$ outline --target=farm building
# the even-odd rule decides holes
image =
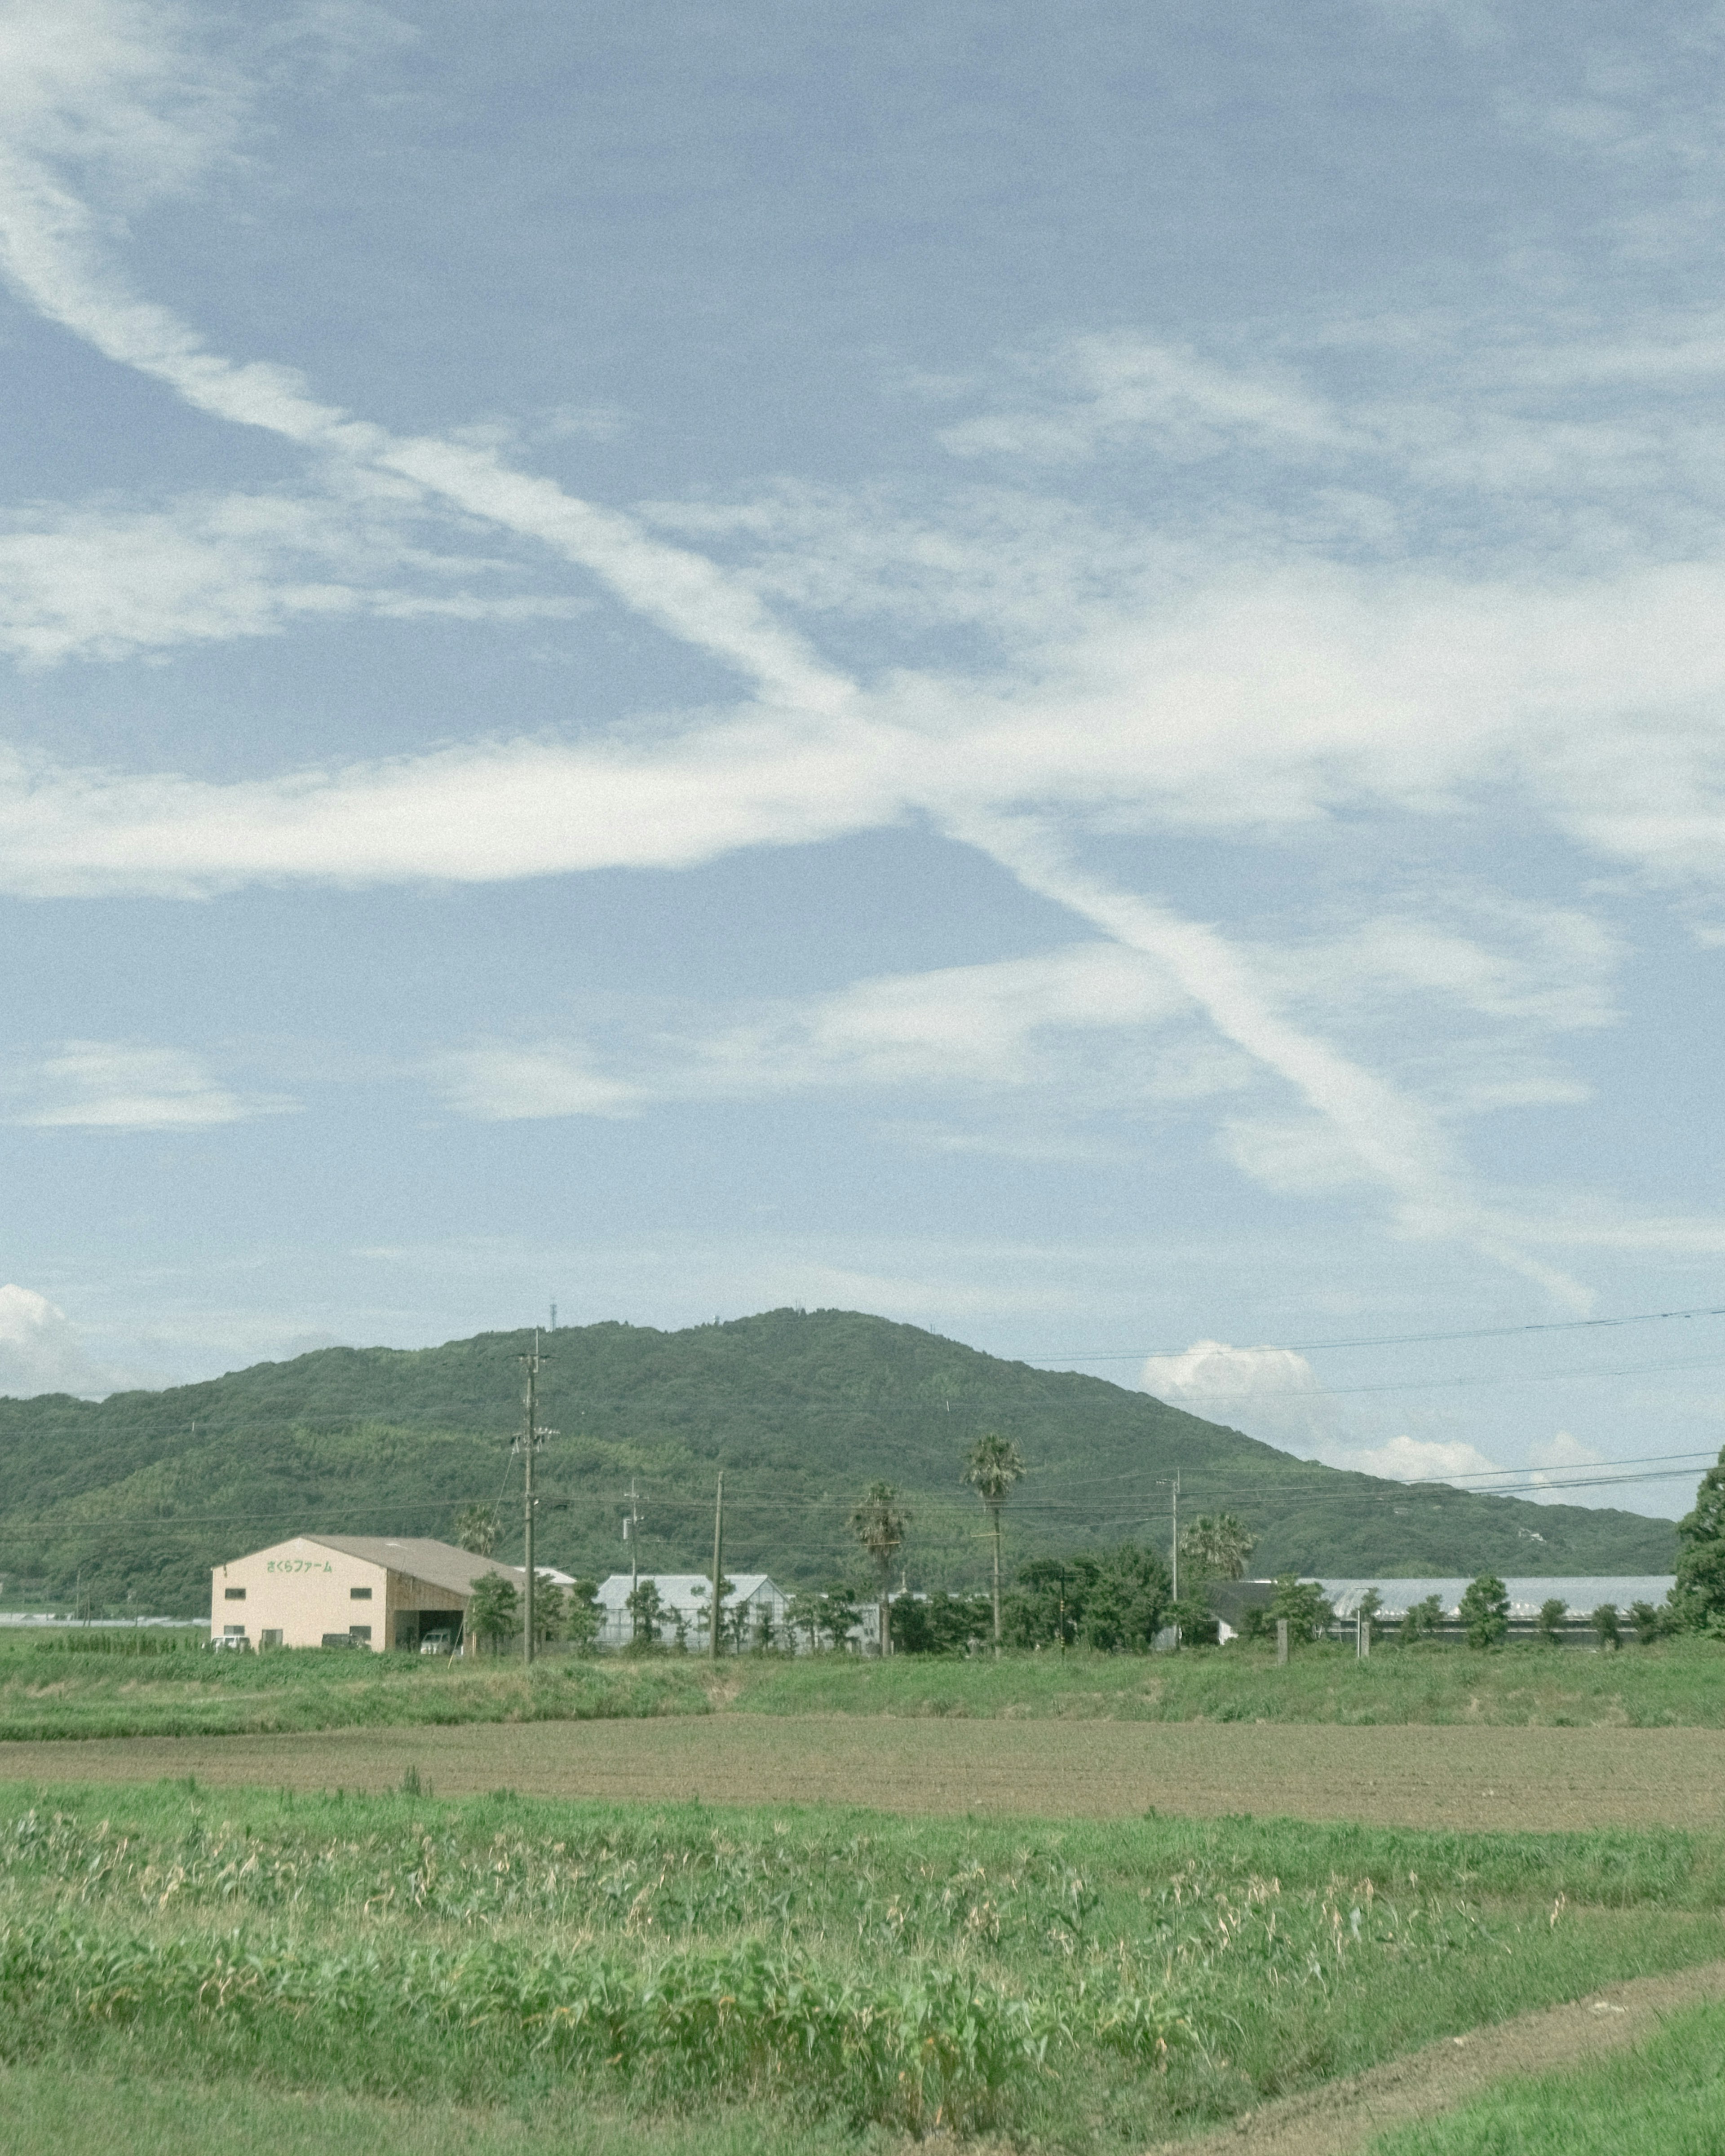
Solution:
[[[765,1639],[774,1644],[789,1645],[783,1623],[788,1599],[767,1574],[741,1573],[734,1576],[733,1591],[724,1599],[727,1642],[742,1612],[741,1645],[752,1647]],[[702,1574],[643,1574],[639,1584],[651,1584],[658,1594],[660,1614],[657,1627],[659,1640],[668,1644],[675,1640],[680,1619],[687,1645],[696,1649],[707,1643],[711,1581]],[[622,1647],[634,1638],[634,1621],[627,1604],[634,1584],[629,1574],[614,1573],[599,1585],[598,1597],[603,1620],[598,1644],[608,1647]]]
[[[378,1652],[392,1647],[416,1651],[429,1635],[447,1634],[453,1649],[472,1650],[465,1636],[467,1605],[477,1578],[500,1572],[520,1589],[525,1584],[525,1572],[434,1539],[403,1537],[302,1536],[216,1567],[213,1573],[211,1637],[240,1638],[254,1647],[315,1646],[347,1640]],[[537,1566],[536,1575],[567,1586],[568,1575]]]
[[[1570,1618],[1578,1624],[1587,1622],[1594,1609],[1609,1604],[1625,1618],[1635,1602],[1661,1605],[1676,1581],[1673,1575],[1656,1576],[1520,1577],[1504,1579],[1512,1625],[1534,1625],[1546,1600],[1562,1597]],[[1471,1583],[1466,1578],[1324,1579],[1320,1584],[1340,1620],[1352,1620],[1364,1595],[1374,1588],[1380,1598],[1377,1620],[1381,1624],[1400,1620],[1409,1609],[1435,1595],[1446,1620],[1457,1620],[1461,1599]]]

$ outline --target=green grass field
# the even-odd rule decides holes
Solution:
[[[240,2130],[290,2134],[294,2148],[411,2149],[631,2146],[661,2156],[857,2146],[936,2125],[1007,2133],[1027,2148],[1104,2153],[1144,2146],[1450,2035],[1627,1976],[1692,1965],[1725,1953],[1725,1837],[1664,1831],[1574,1835],[1431,1834],[1239,1820],[988,1825],[854,1812],[577,1804],[517,1799],[311,1798],[162,1784],[0,1794],[0,2148],[164,2147],[173,2119],[202,2121],[174,2143],[193,2152]]]
[[[1309,1647],[1279,1670],[1270,1650],[1238,1646],[1163,1656],[1019,1656],[993,1661],[904,1656],[880,1665],[841,1656],[748,1656],[711,1666],[697,1657],[545,1659],[529,1675],[512,1661],[466,1661],[319,1650],[227,1656],[182,1648],[147,1655],[72,1651],[78,1643],[20,1633],[0,1638],[0,1739],[267,1733],[367,1726],[603,1718],[723,1712],[783,1716],[819,1714],[1099,1718],[1132,1721],[1725,1727],[1725,1642],[1684,1639],[1605,1654],[1519,1645],[1485,1655],[1450,1645],[1381,1648],[1363,1664],[1347,1647]]]
[[[1387,2134],[1373,2143],[1373,2156],[1717,2156],[1725,2147],[1725,2006],[1712,2005],[1676,2015],[1656,2040],[1633,2053],[1579,2070],[1510,2083],[1445,2118]]]
[[[738,1664],[734,1707],[752,1712],[1110,1717],[1121,1720],[1537,1725],[1725,1727],[1725,1642],[1681,1639],[1604,1653],[1520,1644],[1484,1654],[1455,1645],[1380,1645],[1363,1662],[1349,1645],[1322,1645],[1299,1650],[1279,1669],[1271,1647],[1240,1645],[1149,1657],[1073,1653],[975,1661],[903,1656],[881,1664],[829,1656],[802,1658],[750,1657]]]
[[[41,1645],[24,1632],[0,1643],[0,1739],[251,1734],[373,1726],[596,1719],[708,1712],[711,1705],[701,1669],[685,1661],[552,1657],[526,1671],[516,1662],[310,1650],[239,1656],[180,1647],[152,1655],[73,1651],[63,1640]]]

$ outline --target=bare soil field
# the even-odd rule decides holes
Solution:
[[[1572,1830],[1604,1826],[1715,1827],[1725,1823],[1725,1733],[1716,1730],[1085,1723],[713,1717],[688,1719],[349,1728],[289,1735],[119,1738],[0,1743],[0,1779],[49,1784],[195,1776],[202,1784],[380,1792],[398,1787],[410,1771],[441,1796],[494,1791],[626,1801],[850,1804],[902,1813],[1112,1818],[1155,1810],[1200,1816],[1249,1814],[1402,1826]]]

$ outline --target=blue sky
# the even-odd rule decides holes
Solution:
[[[1725,1319],[1508,1333],[1725,1302],[1717,1142],[1725,585],[1719,16],[1700,5],[1538,13],[1486,4],[757,6],[208,8],[18,0],[0,9],[0,490],[2,1385],[19,1391],[185,1378],[332,1339],[410,1345],[559,1313],[673,1325],[788,1302],[877,1309],[1003,1352],[1137,1381],[1305,1453],[1407,1474],[1580,1476],[1588,1496],[1680,1511],[1686,1481],[1593,1481],[1596,1465],[1718,1448]]]

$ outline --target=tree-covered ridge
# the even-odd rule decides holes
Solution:
[[[640,1491],[642,1569],[698,1569],[711,1550],[714,1476],[726,1469],[727,1568],[768,1570],[788,1587],[860,1573],[847,1517],[868,1481],[890,1481],[916,1517],[901,1557],[912,1586],[980,1589],[989,1575],[988,1522],[963,1478],[967,1452],[988,1431],[1014,1445],[1028,1471],[1005,1507],[1006,1559],[1168,1537],[1168,1481],[1178,1471],[1183,1512],[1233,1513],[1253,1537],[1255,1573],[1665,1572],[1675,1561],[1671,1526],[1629,1513],[1473,1496],[1440,1486],[1407,1486],[1320,1466],[1107,1381],[996,1358],[921,1329],[855,1312],[781,1311],[673,1333],[613,1322],[563,1329],[547,1339],[540,1415],[559,1433],[540,1458],[540,1561],[594,1577],[627,1564],[619,1522],[631,1477]],[[501,1502],[501,1558],[520,1553],[519,1478],[508,1450],[519,1423],[524,1332],[492,1333],[421,1351],[332,1348],[162,1393],[0,1401],[0,1574],[64,1598],[79,1577],[95,1601],[194,1610],[203,1604],[211,1563],[301,1531],[449,1535],[460,1505]]]

